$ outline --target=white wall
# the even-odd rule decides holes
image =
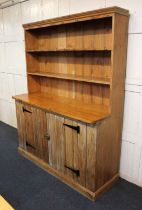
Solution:
[[[11,98],[13,95],[22,93],[27,91],[26,76],[26,72],[24,50],[24,39],[22,25],[24,23],[70,14],[90,10],[111,6],[120,6],[130,10],[130,15],[128,45],[127,72],[126,79],[125,102],[124,121],[122,143],[122,148],[120,170],[120,176],[141,186],[142,186],[142,69],[142,11],[141,13],[142,4],[142,0],[67,0],[29,0],[29,1],[10,7],[0,11],[0,120],[15,127],[16,127],[15,107],[14,102]]]

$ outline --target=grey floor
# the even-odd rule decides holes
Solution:
[[[96,202],[92,202],[58,180],[18,154],[17,151],[17,130],[1,122],[0,123],[0,194],[17,210],[142,210],[142,188],[132,184],[122,179],[121,179],[108,191],[101,196]]]

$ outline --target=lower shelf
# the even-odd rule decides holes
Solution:
[[[97,198],[104,192],[108,189],[118,180],[119,176],[119,174],[114,175],[109,181],[108,181],[100,188],[95,192],[93,192],[84,187],[79,184],[75,182],[71,179],[65,176],[65,175],[49,166],[47,163],[35,156],[19,147],[18,149],[19,153],[25,157],[26,158],[30,160],[40,167],[56,177],[63,182],[79,192],[88,198],[92,200],[95,200]]]

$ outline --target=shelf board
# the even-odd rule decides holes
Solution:
[[[67,80],[78,81],[92,83],[107,85],[110,85],[111,83],[110,78],[99,78],[101,77],[96,78],[98,77],[94,78],[96,77],[93,78],[85,76],[86,77],[76,75],[68,74],[59,73],[43,72],[35,72],[31,73],[28,73],[28,75],[38,76],[52,78],[62,79]]]
[[[90,51],[100,51],[109,52],[112,50],[110,49],[70,49],[64,48],[66,49],[30,49],[25,51],[28,53],[35,53],[33,52],[37,53],[40,52],[38,53],[47,52],[81,52],[85,51],[83,52]]]
[[[91,104],[88,104],[82,101],[78,101],[75,99],[68,98],[64,97],[46,94],[47,93],[35,92],[37,93],[25,94],[14,96],[13,98],[19,101],[24,102],[26,103],[50,112],[71,118],[77,120],[81,121],[86,123],[93,124],[109,116],[109,110],[108,106]]]

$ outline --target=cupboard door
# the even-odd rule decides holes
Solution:
[[[84,186],[86,185],[86,161],[87,163],[86,156],[86,140],[87,136],[86,129],[86,124],[79,123],[53,114],[48,113],[46,114],[47,120],[47,131],[49,138],[50,138],[48,142],[49,160],[49,165],[54,168],[60,171],[70,178]]]
[[[34,108],[31,107],[31,106],[18,102],[16,102],[17,117],[17,121],[19,133],[19,146],[31,153],[36,154],[36,150],[37,146],[36,136],[34,131],[36,130],[35,125],[35,117]]]
[[[65,154],[64,149],[65,151],[64,133],[64,129],[63,125],[64,121],[64,118],[53,114],[48,113],[46,114],[47,118],[47,124],[48,124],[47,128],[49,136],[48,146],[49,150],[49,165],[58,170],[64,173],[64,164]]]
[[[86,172],[86,124],[79,123],[68,119],[65,119],[64,127],[65,129],[65,167],[66,169],[65,174],[76,181],[77,182],[84,186],[85,186]]]
[[[19,102],[16,102],[17,121],[19,138],[19,146],[25,150],[33,154],[47,162],[48,162],[48,143],[46,134],[47,128],[46,114],[45,112],[41,110]]]
[[[25,137],[25,142],[26,150],[31,153],[35,155],[37,154],[37,142],[36,133],[34,131],[36,130],[36,126],[35,119],[36,121],[35,109],[32,107],[28,105],[23,104],[21,112],[22,110],[24,118],[24,123],[23,127],[24,125]]]

